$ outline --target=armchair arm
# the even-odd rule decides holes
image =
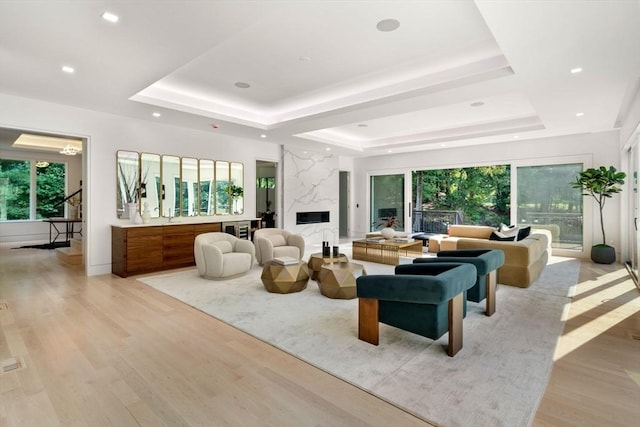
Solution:
[[[220,249],[214,245],[208,244],[202,244],[202,250],[205,262],[205,276],[217,277],[221,276],[223,268],[223,255]]]
[[[262,266],[273,259],[273,246],[272,242],[268,239],[259,237],[256,237],[254,243],[255,245],[255,249],[257,260]]]
[[[255,258],[255,247],[254,245],[251,241],[239,239],[235,242],[234,251],[237,252],[241,252],[250,254],[252,258],[252,265]]]

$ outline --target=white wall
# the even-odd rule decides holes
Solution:
[[[320,248],[324,238],[328,239],[331,245],[338,242],[339,209],[339,180],[338,157],[327,153],[318,153],[311,151],[306,151],[295,148],[285,147],[283,154],[283,185],[282,189],[283,203],[283,228],[301,234],[309,247],[308,253],[315,252]],[[296,212],[330,211],[330,223],[324,223],[296,225]]]
[[[353,198],[352,205],[360,204],[354,224],[354,234],[363,235],[367,232],[368,216],[367,196],[368,186],[368,174],[395,173],[404,171],[512,163],[529,164],[544,164],[565,158],[572,162],[578,159],[584,159],[585,167],[605,165],[612,165],[620,169],[619,135],[617,130],[595,134],[588,134],[487,145],[425,151],[421,152],[359,158],[354,160]],[[619,250],[621,230],[618,225],[620,217],[620,197],[613,197],[605,207],[605,227],[608,237],[606,242]],[[590,249],[591,242],[599,243],[600,229],[598,221],[597,205],[586,199],[585,223],[586,235],[585,247]]]
[[[87,138],[87,148],[83,156],[86,161],[84,182],[85,194],[84,226],[85,256],[85,269],[88,275],[111,273],[111,225],[128,223],[116,217],[116,150],[126,150],[240,162],[245,164],[245,183],[255,183],[255,159],[279,161],[279,149],[277,145],[263,141],[243,140],[206,131],[201,131],[165,125],[152,121],[138,120],[46,102],[0,94],[1,117],[0,126]],[[193,221],[252,218],[255,214],[255,185],[247,185],[245,195],[245,215],[239,216],[180,218],[184,222]]]

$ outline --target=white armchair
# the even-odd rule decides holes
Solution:
[[[232,235],[220,232],[212,232],[197,235],[194,243],[194,255],[199,275],[205,278],[224,278],[243,274],[250,270],[253,265],[255,257],[255,248],[252,242],[245,240],[239,239]]]
[[[281,257],[285,256],[292,257],[299,259],[303,258],[305,247],[305,242],[302,236],[282,229],[274,228],[258,229],[254,234],[254,241],[256,254],[256,258],[259,264],[263,265],[270,261],[275,257]]]

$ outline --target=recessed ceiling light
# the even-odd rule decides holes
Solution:
[[[573,74],[576,74],[581,72],[584,70],[580,67],[577,67],[572,69],[569,71]]]
[[[513,135],[514,140],[515,139],[518,139],[519,137],[519,135]]]
[[[153,112],[152,115],[157,118],[161,116],[161,113],[157,112]]]
[[[576,117],[580,117],[584,116],[584,113],[582,112],[578,112],[577,114],[576,112]]]
[[[368,124],[362,123],[360,124],[359,124],[356,126],[363,128],[368,127]]]
[[[63,72],[71,74],[75,72],[75,69],[73,67],[64,65],[66,66],[62,66],[62,70]]]
[[[389,150],[386,152],[391,153],[393,152],[393,150]]]
[[[210,126],[214,129],[218,129],[219,127],[219,125],[217,124],[213,124]]]
[[[481,101],[476,101],[478,102],[474,102],[469,105],[472,107],[479,107],[484,105],[485,103]]]
[[[446,144],[442,143],[441,142],[440,147],[446,147]]]
[[[326,147],[325,150],[327,151],[331,151],[331,148],[330,147]]]
[[[261,134],[260,137],[263,138],[267,138],[267,135],[265,134]]]
[[[394,19],[386,19],[379,21],[376,26],[376,27],[379,31],[386,32],[390,32],[395,30],[399,28],[400,24],[398,20]]]
[[[116,15],[112,13],[106,11],[100,16],[105,20],[113,23],[117,23],[119,21],[119,17]]]
[[[244,89],[251,87],[249,86],[251,85],[245,82],[237,82],[233,84],[235,85],[233,86]]]

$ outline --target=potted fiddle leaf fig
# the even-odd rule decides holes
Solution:
[[[623,172],[618,172],[615,167],[611,166],[607,167],[601,166],[598,168],[590,168],[583,171],[579,174],[575,181],[571,183],[572,187],[581,189],[583,191],[582,196],[592,196],[599,207],[600,221],[602,236],[602,243],[593,246],[591,252],[591,258],[594,262],[604,264],[611,264],[616,261],[615,248],[607,245],[603,217],[603,210],[606,200],[623,189],[618,186],[624,184],[624,180],[627,175]]]

